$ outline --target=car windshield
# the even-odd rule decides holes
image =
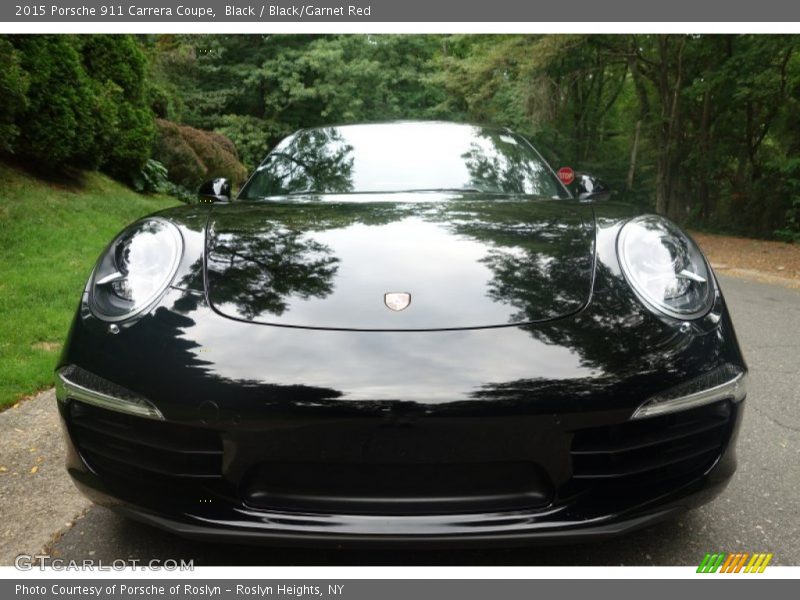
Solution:
[[[240,192],[239,200],[259,200],[277,196],[312,194],[355,194],[442,191],[535,195],[551,198],[567,198],[568,194],[547,165],[524,139],[507,131],[466,125],[438,123],[394,123],[329,127],[304,130],[282,141],[267,157]]]

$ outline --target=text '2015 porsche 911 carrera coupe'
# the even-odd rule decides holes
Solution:
[[[439,122],[399,122],[301,129],[277,145],[233,198],[227,180],[214,180],[200,188],[202,203],[165,210],[128,226],[101,255],[87,283],[56,373],[58,403],[68,442],[67,468],[79,488],[94,501],[139,520],[192,538],[308,544],[504,544],[596,538],[631,531],[708,501],[722,491],[735,469],[735,440],[744,404],[747,371],[716,277],[695,243],[671,221],[586,193],[575,198],[526,139],[508,130]]]

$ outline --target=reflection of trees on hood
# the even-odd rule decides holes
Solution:
[[[675,372],[683,368],[674,359],[691,339],[678,333],[675,328],[666,327],[639,302],[622,276],[614,273],[605,265],[598,263],[595,278],[595,284],[589,309],[564,322],[558,321],[538,327],[530,326],[530,333],[545,343],[559,345],[570,348],[580,355],[583,364],[591,368],[617,374],[647,374],[661,370],[666,374],[671,371]],[[714,352],[713,345],[709,347],[709,353]],[[714,358],[709,354],[708,361]]]
[[[266,205],[235,205],[217,210],[208,231],[207,279],[213,304],[230,310],[243,319],[254,320],[271,315],[279,316],[288,310],[291,300],[317,298],[324,298],[332,292],[339,261],[329,246],[314,239],[314,233],[332,229],[341,229],[357,224],[380,225],[392,222],[412,212],[411,208],[384,203],[372,204],[282,203],[277,202]],[[192,265],[192,273],[183,279],[193,281],[201,264]]]
[[[625,279],[602,263],[596,265],[595,283],[589,306],[573,316],[544,323],[523,325],[522,329],[545,344],[568,349],[580,358],[581,365],[592,370],[591,376],[574,379],[549,379],[545,377],[488,383],[473,392],[473,398],[499,400],[545,411],[568,410],[591,397],[606,409],[628,405],[631,393],[641,400],[683,380],[696,371],[696,361],[701,360],[710,367],[726,360],[713,335],[689,336],[681,334],[676,328],[665,325],[637,300]],[[576,265],[570,261],[553,261],[544,266],[539,262],[529,263],[506,254],[501,257],[490,256],[490,263],[495,275],[491,294],[518,307],[526,313],[536,308],[536,303],[559,297]],[[541,269],[546,269],[552,283],[552,290],[539,290],[527,284],[528,278],[541,276]],[[691,353],[686,352],[690,344],[695,346]]]
[[[511,317],[511,322],[527,322],[552,318],[563,315],[566,309],[573,311],[579,309],[588,294],[588,286],[580,285],[581,281],[585,279],[585,260],[578,256],[560,257],[553,254],[508,250],[510,249],[492,249],[482,261],[494,274],[486,294],[494,301],[514,306],[519,311]]]
[[[593,257],[592,231],[585,227],[580,216],[558,203],[537,203],[535,211],[527,210],[528,204],[511,202],[477,207],[454,208],[452,226],[457,233],[484,243],[488,249],[486,256],[480,261],[494,273],[486,293],[494,301],[515,307],[519,311],[511,317],[510,322],[530,322],[553,318],[579,309],[589,295]]]
[[[250,321],[263,314],[280,315],[288,309],[287,298],[291,297],[307,299],[313,297],[323,298],[331,293],[338,260],[327,246],[316,241],[299,231],[273,223],[262,223],[260,227],[238,232],[215,234],[207,260],[208,283],[215,305],[233,304],[237,313]]]
[[[489,249],[482,261],[493,273],[486,292],[493,300],[515,307],[514,321],[531,322],[565,314],[564,307],[577,311],[590,297],[590,308],[570,317],[523,327],[534,337],[547,344],[568,348],[579,356],[583,365],[599,372],[622,373],[651,373],[672,362],[670,369],[679,370],[681,366],[670,361],[686,338],[661,325],[636,298],[625,280],[602,263],[593,266],[593,231],[584,220],[557,202],[538,202],[534,213],[522,209],[528,204],[515,202],[476,206],[455,206],[448,215],[456,232],[486,243]],[[546,389],[548,394],[555,394],[550,381],[544,380],[499,384],[483,392],[503,397]],[[594,268],[594,290],[590,288]]]
[[[494,274],[486,294],[495,301],[513,306],[520,311],[511,318],[518,322],[527,322],[556,317],[564,314],[566,310],[574,311],[580,308],[588,296],[592,265],[592,246],[583,227],[556,220],[549,222],[541,222],[516,233],[516,244],[506,243],[494,246],[482,261]]]
[[[596,376],[564,381],[543,378],[487,384],[474,393],[474,397],[525,401],[537,400],[545,410],[569,407],[583,397],[605,397],[604,404],[607,408],[626,401],[624,394],[636,393],[643,398],[660,390],[670,381],[678,381],[694,368],[691,364],[693,358],[685,353],[689,343],[706,345],[708,350],[700,352],[709,365],[722,359],[712,336],[702,336],[695,340],[661,324],[637,301],[625,280],[602,264],[597,264],[596,285],[588,308],[574,316],[545,323],[522,326],[532,336],[546,344],[566,348],[578,355],[582,365],[596,372]],[[508,300],[524,308],[527,302],[534,302],[535,294],[531,294],[519,283],[526,275],[513,270],[520,265],[503,265],[496,273],[500,285],[493,292],[506,295]],[[554,277],[568,276],[568,271]],[[658,372],[661,378],[653,377]]]
[[[300,132],[291,139],[289,143],[278,147],[257,170],[251,182],[244,192],[243,199],[253,199],[276,195],[294,194],[311,192],[324,193],[347,193],[353,190],[352,172],[354,160],[352,156],[353,147],[345,143],[336,128],[323,128]]]
[[[599,372],[651,372],[664,366],[665,357],[671,356],[680,340],[671,329],[661,327],[635,297],[626,281],[599,262],[597,266],[595,290],[591,291],[594,256],[594,222],[590,219],[591,208],[565,204],[561,201],[477,200],[469,198],[436,203],[276,203],[222,207],[215,211],[209,239],[208,275],[212,299],[217,306],[227,303],[243,318],[251,320],[284,313],[293,298],[323,298],[332,292],[338,264],[334,249],[314,240],[315,232],[345,228],[358,224],[379,226],[415,216],[440,225],[456,235],[482,243],[487,249],[481,261],[492,273],[484,292],[494,301],[515,308],[509,322],[542,321],[580,310],[591,295],[590,309],[568,317],[522,327],[532,336],[549,345],[563,346],[579,356],[583,365]],[[499,391],[501,396],[512,393],[509,388]]]

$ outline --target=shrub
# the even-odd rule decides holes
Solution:
[[[168,172],[165,166],[161,163],[152,159],[148,159],[140,171],[133,176],[132,181],[132,187],[138,192],[144,193],[165,192],[168,182],[167,174]]]
[[[98,104],[98,114],[102,117],[98,125],[97,137],[104,150],[103,169],[117,178],[130,182],[136,178],[150,157],[155,136],[154,116],[149,104],[146,79],[147,60],[135,39],[128,35],[92,35],[81,38],[84,67],[96,84]]]
[[[149,108],[136,106],[129,104],[122,104],[118,106],[117,117],[117,136],[115,142],[110,146],[104,168],[109,174],[125,181],[129,181],[145,164],[151,155],[155,138],[155,128],[153,115]]]
[[[238,153],[235,145],[231,139],[220,133],[213,131],[208,131],[207,134],[210,140],[212,140],[220,149],[237,158],[238,161]]]
[[[183,138],[179,125],[169,121],[156,119],[157,136],[154,151],[154,158],[168,167],[168,180],[187,187],[197,186],[197,182],[202,182],[206,171],[205,167],[191,147]]]
[[[28,103],[17,116],[17,126],[20,132],[16,148],[18,154],[35,162],[58,168],[68,165],[80,167],[96,168],[102,160],[102,150],[97,141],[96,124],[99,118],[93,111],[95,89],[83,68],[75,39],[67,36],[51,35],[13,36],[10,39],[18,51],[22,68],[29,74]]]
[[[111,81],[118,85],[123,92],[122,96],[124,100],[137,105],[143,105],[145,98],[146,57],[133,37],[129,35],[89,35],[80,37],[82,45],[83,60],[87,71],[93,78],[99,81]]]
[[[164,86],[152,81],[148,81],[146,93],[148,104],[156,118],[166,119],[175,118],[177,111],[175,107],[175,102],[172,94]]]
[[[786,182],[786,191],[780,196],[783,196],[786,207],[783,224],[780,228],[774,231],[774,235],[779,239],[789,242],[796,242],[800,243],[800,157],[791,156],[784,159],[781,168],[782,173]]]
[[[15,123],[16,117],[25,110],[27,103],[28,76],[21,65],[21,58],[10,42],[0,36],[0,96],[2,100],[0,104],[0,151],[9,152],[13,150],[14,142],[19,133],[19,129]]]
[[[8,37],[0,48],[0,82],[5,96],[7,86],[18,93],[25,85],[20,76],[26,72],[29,83],[26,102],[21,99],[9,103],[12,108],[0,108],[0,132],[8,150],[15,150],[22,157],[34,163],[57,169],[72,167],[95,169],[101,167],[115,177],[130,182],[143,167],[150,155],[155,134],[154,119],[145,95],[146,59],[132,36],[93,35],[84,37],[49,35]],[[13,111],[14,125],[8,126],[9,111]],[[17,142],[10,144],[18,131]]]
[[[181,125],[157,118],[156,125],[158,132],[153,157],[167,167],[169,180],[189,190],[196,190],[204,181],[216,177],[227,177],[235,187],[242,183],[248,172],[239,160],[231,140],[219,134]]]

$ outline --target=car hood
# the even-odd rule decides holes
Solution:
[[[306,198],[215,205],[206,232],[206,284],[210,305],[223,316],[255,323],[311,328],[361,330],[427,330],[496,327],[557,319],[580,311],[590,299],[594,264],[594,223],[591,206],[570,201],[470,196],[458,197],[419,193],[351,197]],[[400,311],[388,309],[385,294],[397,292],[410,295],[410,306]]]

